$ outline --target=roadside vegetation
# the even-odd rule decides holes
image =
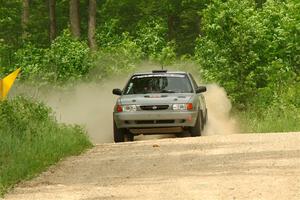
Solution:
[[[52,114],[50,109],[41,103],[33,102],[30,100],[19,97],[8,101],[0,102],[0,187],[0,197],[8,189],[15,184],[24,179],[28,179],[36,175],[52,164],[67,156],[76,155],[80,153],[87,148],[91,147],[91,145],[84,130],[78,126],[69,126],[62,124],[58,124]]]
[[[138,70],[140,62],[147,61],[157,63],[157,66],[174,66],[178,63],[192,63],[195,69],[205,83],[216,83],[225,88],[233,104],[233,115],[239,119],[243,132],[259,132],[300,131],[300,14],[299,16],[300,4],[298,0],[215,0],[211,1],[205,0],[190,1],[174,0],[158,1],[134,0],[86,1],[72,0],[68,1],[60,0],[35,1],[21,0],[0,1],[0,78],[19,67],[23,69],[19,82],[29,82],[37,87],[43,86],[62,87],[81,81],[89,82],[94,81],[100,82],[111,76]],[[79,153],[91,145],[82,129],[76,126],[72,127],[57,124],[49,109],[40,103],[21,98],[0,102],[0,193],[22,179],[31,177],[62,157]]]
[[[224,87],[232,100],[237,115],[240,119],[244,132],[264,132],[293,131],[300,130],[300,100],[299,96],[300,92],[300,17],[299,13],[300,5],[299,1],[290,0],[286,1],[272,0],[268,0],[260,6],[256,6],[255,1],[241,1],[229,0],[227,1],[216,1],[207,7],[203,13],[203,24],[202,29],[204,33],[196,40],[195,59],[201,65],[200,70],[205,79],[209,82],[217,82]]]
[[[264,0],[260,1],[250,0],[237,1],[233,0],[195,1],[146,1],[124,0],[105,1],[100,4],[94,0],[84,1],[62,1],[34,2],[14,0],[1,3],[0,10],[2,14],[0,22],[0,66],[4,66],[0,70],[2,76],[18,67],[22,67],[21,81],[31,82],[37,86],[47,85],[64,87],[65,85],[79,81],[101,81],[109,76],[121,73],[127,73],[138,68],[139,64],[144,60],[156,63],[158,67],[162,65],[171,66],[179,62],[193,63],[202,80],[207,83],[216,83],[225,88],[234,106],[235,115],[240,117],[244,123],[244,132],[254,132],[258,130],[273,131],[280,131],[283,126],[290,130],[300,130],[300,123],[287,127],[287,123],[283,119],[287,118],[295,122],[299,117],[300,63],[300,19],[299,15],[300,3],[296,0]],[[267,127],[268,121],[276,121],[279,126],[271,126],[267,129],[257,128],[261,126]],[[28,11],[29,15],[19,15]],[[65,14],[70,10],[70,17]]]

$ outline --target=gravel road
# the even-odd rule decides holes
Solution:
[[[194,138],[177,138],[141,141],[119,144],[101,144],[79,156],[67,158],[51,168],[40,176],[31,181],[20,184],[6,196],[4,200],[105,200],[110,199],[114,200],[143,199],[163,199],[167,200],[174,199],[216,200],[221,199],[233,199],[300,200],[300,133],[272,133],[270,134],[244,134],[209,136]]]

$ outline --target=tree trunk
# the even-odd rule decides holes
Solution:
[[[175,21],[174,17],[175,19],[174,15],[170,14],[168,17],[168,24],[167,22],[168,26],[168,38],[170,42],[173,38],[174,40],[174,19]]]
[[[29,0],[23,0],[23,5],[22,3],[23,8],[22,13],[21,23],[22,27],[22,38],[25,39],[28,35],[27,28],[28,30],[29,16]]]
[[[88,11],[89,15],[88,28],[88,38],[89,46],[92,51],[95,51],[97,48],[96,39],[95,41],[96,17],[96,0],[89,0],[89,6]]]
[[[80,36],[80,23],[79,6],[79,0],[70,0],[70,19],[71,33],[72,33],[74,37],[79,38]]]
[[[56,37],[56,15],[55,11],[56,5],[56,0],[49,0],[49,11],[50,27],[49,34],[50,42],[54,40]]]

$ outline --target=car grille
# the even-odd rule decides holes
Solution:
[[[141,110],[165,110],[169,108],[169,105],[149,105],[145,106],[140,106]]]
[[[175,122],[175,120],[136,120],[135,123],[138,124],[170,124]]]

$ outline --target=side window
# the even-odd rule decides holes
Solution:
[[[192,81],[195,88],[199,87],[198,86],[197,82],[195,80],[191,74],[189,74],[190,77]]]

